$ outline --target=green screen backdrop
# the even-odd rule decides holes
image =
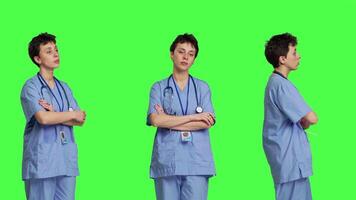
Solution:
[[[273,182],[262,146],[263,102],[264,89],[272,68],[264,59],[264,44],[274,34],[289,32],[298,37],[298,50],[302,57],[299,69],[289,77],[319,117],[319,124],[307,130],[312,148],[314,174],[311,179],[314,200],[347,200],[356,199],[355,184],[356,174],[355,85],[356,66],[354,60],[356,41],[355,37],[356,1],[310,1],[306,0],[292,1],[215,1],[113,1],[104,0],[98,1],[0,1],[0,12],[1,104],[1,136],[0,193],[1,199],[25,200],[24,185],[21,178],[22,149],[25,120],[20,103],[20,91],[25,81],[39,71],[27,55],[27,45],[31,38],[42,32],[48,32],[56,35],[61,59],[61,64],[55,75],[69,84],[81,108],[87,111],[87,120],[85,126],[75,128],[75,134],[79,149],[79,159],[80,175],[77,179],[76,199],[82,200],[101,199],[155,200],[153,181],[148,176],[155,129],[145,125],[150,86],[156,81],[168,77],[172,70],[172,64],[169,55],[169,47],[176,35],[187,32],[195,34],[199,42],[200,52],[190,74],[208,82],[212,91],[212,98],[218,122],[211,130],[211,141],[218,175],[209,181],[209,200],[235,199],[272,200],[274,196]]]

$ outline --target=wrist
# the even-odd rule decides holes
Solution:
[[[76,118],[75,112],[68,112],[70,116],[70,120],[75,120]]]
[[[186,115],[187,117],[187,121],[189,122],[194,121],[194,114],[190,115]]]

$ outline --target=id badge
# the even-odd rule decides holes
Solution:
[[[65,132],[64,131],[60,131],[60,136],[62,144],[67,144],[68,142],[66,137],[65,136]]]
[[[181,138],[182,142],[191,142],[192,140],[192,136],[191,132],[187,131],[182,131],[181,134]]]

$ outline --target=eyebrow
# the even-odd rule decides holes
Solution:
[[[52,47],[50,46],[48,47],[44,48],[46,49],[52,49]],[[55,46],[54,48],[56,48]]]
[[[187,51],[190,52],[195,53],[197,51],[194,49],[192,50]],[[186,49],[184,48],[180,48],[182,47],[178,48],[178,50],[182,50],[186,51]]]

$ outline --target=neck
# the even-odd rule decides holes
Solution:
[[[52,69],[47,69],[43,67],[40,67],[40,72],[39,72],[44,79],[48,82],[52,82],[54,80],[53,76],[54,78],[53,73],[53,69],[51,70]]]
[[[183,82],[184,83],[188,80],[189,76],[189,72],[187,71],[179,71],[175,69],[173,71],[173,77],[176,82],[181,83]]]
[[[290,70],[286,67],[282,65],[282,66],[277,67],[279,68],[275,68],[275,72],[276,71],[280,73],[285,77],[288,78],[288,76],[290,72]]]

